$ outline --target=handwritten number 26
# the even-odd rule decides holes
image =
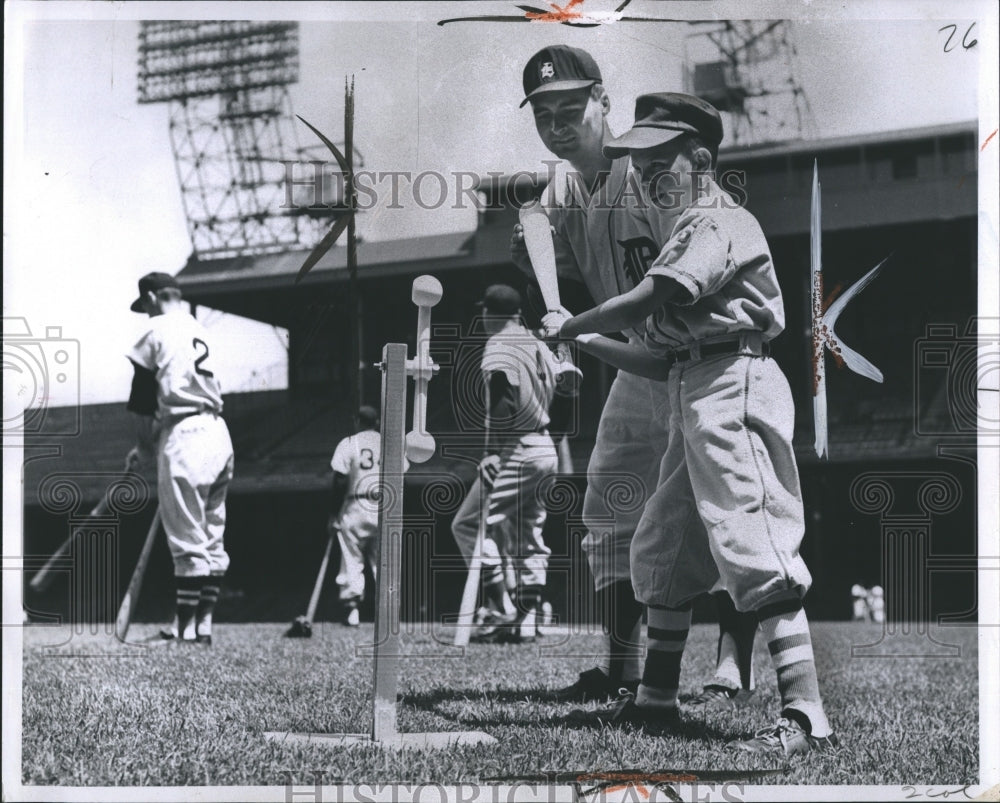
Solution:
[[[949,35],[944,47],[944,52],[950,52],[955,49],[956,45],[951,45],[952,40],[957,31],[957,25],[953,24],[949,24],[939,29],[940,32],[950,29]],[[971,41],[968,41],[972,30],[976,23],[974,21],[966,31],[962,39],[961,45],[964,50],[970,49],[976,45],[978,40],[973,38]]]

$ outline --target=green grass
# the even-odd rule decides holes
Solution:
[[[372,640],[371,625],[353,631],[322,622],[308,641],[281,638],[286,624],[218,625],[215,647],[130,648],[93,636],[67,638],[65,630],[37,627],[26,629],[23,686],[23,783],[72,786],[313,784],[318,771],[326,783],[472,782],[561,773],[630,770],[782,770],[757,782],[789,784],[962,784],[978,782],[978,666],[975,628],[935,629],[940,641],[961,645],[961,658],[851,658],[851,645],[876,642],[880,627],[818,622],[811,627],[827,711],[843,743],[839,750],[781,762],[727,751],[725,741],[773,722],[779,708],[774,676],[764,645],[757,646],[758,704],[731,714],[716,713],[689,722],[683,736],[652,737],[636,733],[580,729],[565,722],[571,706],[543,703],[539,692],[570,682],[578,670],[591,665],[602,640],[581,635],[568,642],[553,634],[534,645],[471,647],[464,657],[440,657],[453,651],[425,633],[404,634],[398,727],[404,732],[483,730],[496,737],[498,744],[398,753],[367,744],[332,750],[312,745],[285,745],[265,740],[264,731],[367,732],[370,728],[371,659],[357,656],[357,647]],[[716,626],[693,627],[682,674],[682,697],[695,691],[714,665]],[[136,639],[154,631],[152,626],[137,625],[130,635]],[[550,657],[546,653],[573,652],[575,657]]]

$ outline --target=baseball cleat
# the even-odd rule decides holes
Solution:
[[[713,710],[732,710],[747,704],[754,696],[754,690],[734,689],[714,684],[710,684],[705,686],[701,692],[682,703],[685,709],[702,712]]]
[[[304,616],[299,616],[293,622],[288,630],[284,634],[285,637],[294,638],[310,638],[312,635],[312,623]]]
[[[494,611],[488,611],[484,616],[482,625],[474,631],[470,638],[472,643],[508,643],[507,639],[511,637],[518,625],[518,618],[516,614],[507,615]]]
[[[576,681],[572,685],[553,691],[549,699],[554,702],[577,702],[582,703],[594,701],[602,702],[616,698],[622,688],[634,694],[637,689],[638,681],[625,681],[618,683],[613,682],[603,670],[597,666],[580,673]]]
[[[199,646],[206,647],[212,647],[212,638],[211,634],[200,634],[194,639],[194,643]]]
[[[640,706],[636,704],[634,693],[624,691],[610,707],[593,711],[579,708],[569,713],[570,722],[593,727],[626,728],[640,730],[650,735],[661,735],[676,732],[682,724],[677,707],[665,708]]]
[[[781,717],[776,725],[759,730],[751,738],[730,742],[728,746],[734,749],[757,754],[776,754],[786,756],[806,753],[812,750],[826,750],[838,747],[839,741],[835,734],[820,738],[810,736],[799,723],[791,719]]]
[[[169,647],[179,642],[175,634],[168,630],[163,629],[158,631],[154,634],[147,637],[140,642],[148,646],[163,647]]]

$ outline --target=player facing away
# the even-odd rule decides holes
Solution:
[[[542,484],[556,473],[558,459],[549,429],[551,404],[565,373],[578,371],[570,362],[558,362],[548,347],[524,326],[521,319],[521,296],[514,288],[502,284],[488,287],[481,303],[483,325],[489,337],[483,352],[481,367],[485,387],[487,446],[478,477],[452,522],[452,532],[467,563],[474,553],[482,503],[488,505],[482,555],[482,582],[490,616],[472,637],[477,642],[523,643],[534,641],[550,551],[542,539],[547,513],[541,491]],[[507,597],[505,564],[509,564],[514,576],[514,601]]]
[[[328,526],[337,533],[341,555],[340,569],[336,578],[341,602],[344,607],[344,623],[352,628],[359,625],[359,604],[364,599],[365,585],[364,569],[367,564],[373,578],[377,578],[378,562],[378,518],[381,482],[381,442],[379,413],[372,406],[362,405],[358,412],[360,431],[341,440],[336,447],[331,462],[333,471],[332,492],[332,509],[339,512],[331,516]],[[404,472],[408,469],[408,462],[404,459]]]
[[[187,312],[176,279],[166,273],[149,273],[138,280],[139,294],[130,309],[150,316],[149,328],[127,354],[135,369],[127,410],[137,414],[137,443],[127,456],[130,470],[156,457],[160,514],[174,564],[176,583],[176,614],[173,627],[160,633],[163,639],[211,645],[213,613],[230,560],[224,548],[227,488],[233,475],[234,455],[228,428],[221,416],[223,404],[220,386],[211,369],[215,355],[210,334]]]
[[[812,578],[798,551],[804,531],[803,505],[792,443],[794,408],[787,379],[769,353],[768,344],[784,327],[783,302],[767,243],[756,219],[719,188],[713,174],[723,130],[719,112],[697,97],[674,93],[641,95],[636,102],[635,127],[606,146],[609,157],[630,155],[645,201],[663,234],[662,246],[643,280],[625,294],[560,323],[561,336],[572,337],[645,324],[645,348],[593,339],[585,348],[620,366],[666,377],[664,408],[669,438],[656,491],[648,501],[632,542],[631,569],[635,590],[648,609],[648,653],[637,695],[626,695],[596,720],[609,724],[632,724],[669,729],[679,721],[677,706],[680,664],[691,620],[691,600],[720,579],[740,610],[757,616],[776,670],[782,705],[778,724],[734,745],[748,751],[792,754],[836,745],[820,695],[809,630],[802,603]],[[685,520],[695,514],[705,523],[701,537],[684,542]],[[546,327],[559,325],[562,312],[547,315]]]
[[[562,202],[549,208],[559,276],[583,283],[596,303],[617,297],[640,283],[658,249],[654,234],[638,205],[627,156],[611,158],[602,149],[613,136],[606,119],[611,107],[598,65],[586,51],[555,44],[532,55],[523,71],[524,104],[530,104],[539,136],[549,151],[572,166]],[[572,702],[615,697],[620,686],[635,690],[641,673],[641,609],[630,579],[630,545],[644,505],[613,506],[614,487],[625,479],[644,500],[656,489],[660,461],[666,450],[668,434],[663,417],[656,414],[667,400],[663,383],[622,370],[615,378],[604,406],[588,468],[583,513],[587,534],[582,543],[594,580],[598,604],[607,638],[607,655],[600,665],[582,672],[574,684],[555,693],[556,699]],[[720,626],[717,669],[702,693],[687,702],[690,707],[728,707],[743,701],[753,688],[752,656],[756,619],[738,613],[726,591],[717,591]],[[512,259],[529,275],[533,274],[518,226],[512,241]],[[622,333],[633,345],[642,343],[643,327],[621,326]],[[688,527],[700,537],[702,524],[695,516]]]

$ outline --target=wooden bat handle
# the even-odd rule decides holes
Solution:
[[[554,249],[549,219],[538,202],[534,201],[519,209],[519,220],[523,228],[524,242],[544,301],[549,311],[556,311],[561,308]]]

